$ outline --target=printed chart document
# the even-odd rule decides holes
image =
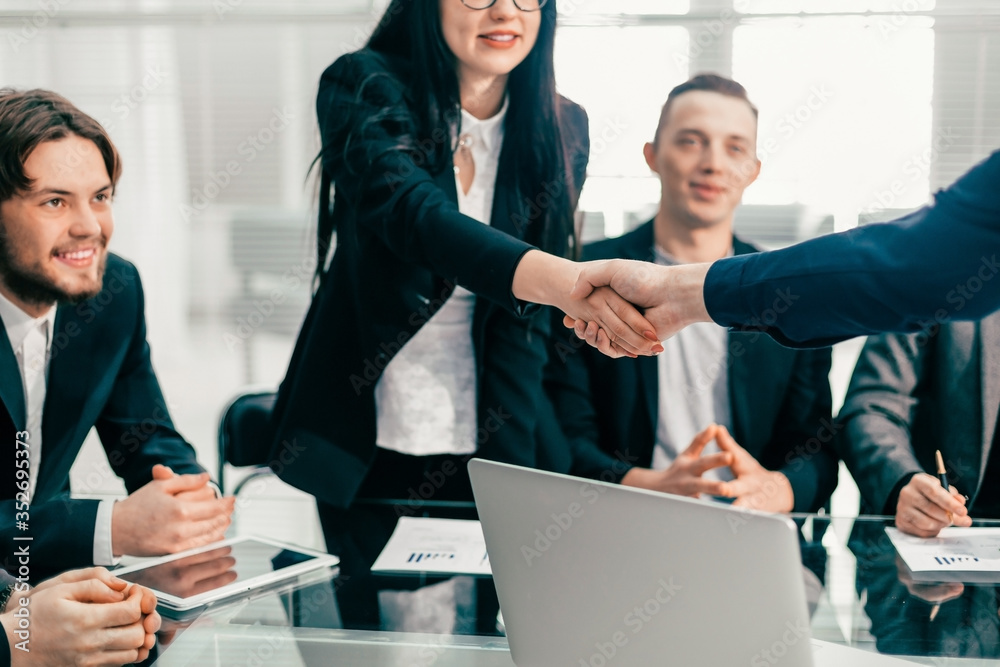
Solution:
[[[401,517],[391,537],[371,569],[372,572],[393,573],[427,573],[484,576],[492,575],[480,521],[407,517]]]
[[[936,538],[921,538],[905,534],[894,528],[886,527],[886,532],[897,551],[913,574],[914,581],[932,582],[1000,583],[1000,528],[967,528],[951,527],[943,529]]]

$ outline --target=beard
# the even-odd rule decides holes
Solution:
[[[106,244],[102,238],[97,279],[97,283],[93,288],[75,293],[66,292],[57,285],[46,274],[20,263],[4,229],[0,226],[0,278],[8,289],[19,299],[28,304],[42,306],[55,303],[77,304],[92,298],[100,293],[108,255],[104,250]]]

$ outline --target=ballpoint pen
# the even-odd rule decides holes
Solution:
[[[935,454],[937,466],[937,476],[943,488],[946,492],[950,491],[950,486],[947,477],[947,472],[943,462],[943,458],[940,451],[936,450]],[[933,622],[938,614],[940,609],[941,604],[934,604],[929,615],[929,622]],[[949,522],[953,521],[950,511],[946,511]]]
[[[947,477],[947,473],[940,450],[936,450],[935,454],[937,466],[937,476],[943,488],[946,492],[950,492],[950,486]],[[948,510],[947,515],[950,523],[952,520],[952,514]]]

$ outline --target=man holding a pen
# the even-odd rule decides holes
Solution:
[[[997,421],[1000,410],[1000,312],[975,322],[950,322],[910,335],[884,335],[870,338],[860,356],[839,419],[842,425],[838,445],[840,454],[860,487],[863,512],[894,515],[899,530],[922,537],[933,537],[948,525],[969,526],[974,518],[1000,518],[1000,452]],[[944,475],[940,475],[935,452],[940,451]]]

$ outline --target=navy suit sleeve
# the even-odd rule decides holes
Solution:
[[[725,327],[764,331],[783,344],[793,347],[825,346],[855,336],[887,331],[911,334],[949,320],[976,320],[1000,308],[1000,264],[995,251],[1000,245],[1000,151],[972,169],[949,188],[938,193],[934,204],[894,222],[870,225],[816,239],[775,251],[719,260],[710,268],[704,287],[705,304],[712,319]]]
[[[18,505],[15,500],[6,500],[1,503],[0,538],[3,550],[3,560],[0,565],[12,572],[18,571],[20,557],[19,550],[28,548],[30,582],[34,583],[69,569],[92,566],[95,525],[99,500],[71,499],[67,493],[30,506],[28,525],[31,529],[26,532],[17,529]],[[13,538],[29,536],[33,540],[15,542]]]
[[[152,480],[151,471],[155,464],[167,465],[177,474],[199,473],[204,470],[197,462],[194,449],[175,430],[151,362],[149,345],[146,339],[143,290],[135,267],[128,267],[134,273],[135,297],[138,301],[135,320],[127,340],[127,350],[108,399],[95,425],[113,470],[123,479],[130,494]]]
[[[458,284],[520,315],[526,307],[512,296],[511,287],[517,263],[532,246],[501,231],[464,216],[424,167],[432,148],[452,139],[448,136],[432,136],[428,146],[416,146],[416,128],[401,84],[382,64],[377,55],[364,51],[341,56],[322,76],[316,102],[323,145],[322,164],[337,188],[338,195],[356,212],[359,234],[369,233],[375,237],[401,259],[428,269],[437,275],[455,277]]]

